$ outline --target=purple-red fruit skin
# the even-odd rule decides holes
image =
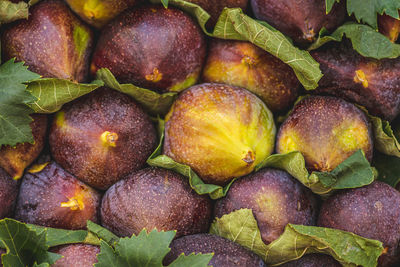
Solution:
[[[64,257],[55,262],[51,267],[93,267],[94,264],[98,262],[97,260],[97,256],[100,252],[100,247],[86,244],[70,244],[72,245],[67,245],[56,247],[51,249],[51,252],[59,254]]]
[[[0,167],[0,204],[1,202],[0,209],[0,219],[13,215],[15,204],[18,194],[18,183],[14,180]]]

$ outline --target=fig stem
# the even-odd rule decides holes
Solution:
[[[357,83],[362,83],[362,84],[364,88],[368,88],[368,81],[365,74],[363,70],[356,70],[356,75],[354,77],[354,81]]]
[[[248,166],[252,164],[255,160],[255,156],[253,152],[251,150],[247,152],[245,156],[242,160],[247,163]]]
[[[60,206],[64,208],[69,208],[74,211],[77,210],[83,210],[84,208],[84,203],[81,201],[75,198],[69,198],[69,201],[65,202],[62,202]]]
[[[149,74],[145,76],[146,80],[151,81],[155,83],[160,81],[160,79],[161,81],[163,76],[162,73],[156,68],[154,68],[152,74]]]
[[[104,146],[109,147],[116,147],[116,142],[118,139],[118,137],[117,133],[106,131],[102,133],[101,138],[102,141]]]

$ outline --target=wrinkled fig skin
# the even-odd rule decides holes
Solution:
[[[244,208],[252,209],[261,233],[261,237],[267,245],[279,237],[283,232],[285,227],[288,223],[306,225],[315,225],[318,211],[317,200],[315,196],[306,188],[284,171],[266,168],[237,181],[233,183],[226,197],[217,201],[215,207],[215,217],[219,218],[236,210]]]
[[[131,7],[143,1],[141,0],[66,0],[71,9],[83,20],[89,24],[97,28],[101,28],[102,27],[118,15],[123,11],[130,7]]]
[[[65,106],[55,117],[50,133],[50,145],[53,158],[65,169],[86,183],[98,189],[105,190],[126,175],[143,167],[147,159],[155,148],[157,141],[157,134],[155,128],[150,119],[138,105],[128,96],[107,88],[102,88]]]
[[[211,42],[208,57],[205,67],[203,71],[203,81],[221,83],[242,87],[247,89],[261,98],[272,112],[279,112],[286,111],[294,102],[298,95],[299,82],[291,68],[278,59],[252,44],[248,42],[230,41],[215,39]]]
[[[400,113],[400,59],[388,59],[376,60],[363,57],[356,52],[347,43],[338,46],[329,44],[324,48],[311,52],[311,54],[320,64],[321,69],[324,74],[315,93],[333,95],[366,107],[371,114],[385,119],[391,121]]]
[[[294,108],[292,112],[281,126],[278,133],[276,148],[278,153],[283,154],[295,151],[300,151],[305,159],[306,166],[309,171],[331,171],[357,150],[362,149],[367,159],[371,162],[373,153],[373,144],[371,127],[365,114],[354,105],[338,98],[326,96],[311,96],[300,101]]]
[[[0,166],[10,175],[15,179],[19,179],[22,176],[25,169],[27,167],[37,158],[43,149],[45,143],[47,127],[47,115],[32,114],[31,116],[33,120],[30,125],[34,139],[34,143],[21,143],[16,145],[16,147],[6,146],[1,147],[0,152]]]
[[[120,236],[130,236],[133,234],[137,235],[144,228],[150,231],[155,228],[166,231],[173,230],[177,231],[176,237],[192,234],[207,232],[210,224],[212,209],[211,200],[206,196],[200,196],[192,190],[186,178],[174,172],[168,170],[157,168],[147,168],[129,176],[113,185],[105,194],[102,201],[101,212],[102,225],[114,233]]]
[[[17,181],[13,180],[1,167],[0,170],[0,204],[1,202],[0,209],[0,219],[13,215],[14,208],[15,204],[18,194],[18,185]]]
[[[241,267],[266,267],[266,264],[257,255],[241,246],[240,245],[229,240],[215,235],[207,234],[196,234],[182,237],[173,241],[170,246],[171,250],[164,259],[164,265],[169,265],[181,254],[189,255],[192,253],[200,253],[204,254],[211,253],[215,253],[208,265],[215,267],[232,267],[236,266]]]
[[[41,1],[30,9],[30,15],[28,20],[21,20],[6,27],[2,36],[2,46],[3,58],[6,60],[15,57],[20,61],[25,61],[30,70],[39,74],[45,77],[66,79],[79,82],[83,82],[87,80],[89,68],[89,58],[92,50],[93,34],[88,26],[84,24],[72,13],[64,2],[59,0],[52,1]]]
[[[282,265],[279,266],[281,267],[341,267],[342,265],[332,257],[328,255],[320,254],[307,254],[299,259],[294,261],[289,262]]]
[[[32,173],[26,173],[23,177],[17,202],[15,213],[16,219],[24,222],[43,226],[73,230],[86,228],[87,220],[98,222],[98,212],[101,196],[98,192],[80,181],[64,170],[56,163],[52,162],[47,165],[43,170]]]
[[[130,9],[119,16],[104,28],[101,35],[93,56],[91,70],[93,75],[100,68],[109,68],[119,81],[125,83],[132,83],[139,86],[161,92],[180,91],[196,83],[200,75],[206,52],[206,43],[200,28],[190,17],[181,11],[171,7],[167,9],[158,5]]]
[[[378,266],[382,267],[387,266],[399,266],[400,262],[400,250],[399,246],[400,236],[400,193],[390,186],[382,182],[377,181],[367,186],[355,189],[343,190],[327,199],[322,205],[318,221],[318,226],[333,228],[351,232],[364,237],[381,241],[385,249],[387,249],[387,253],[381,256],[378,261]]]
[[[400,20],[392,17],[385,14],[378,16],[378,24],[379,32],[385,35],[386,36],[394,43],[396,42],[399,36],[400,30]]]
[[[303,44],[309,43],[315,41],[320,30],[324,27],[330,31],[342,24],[346,16],[345,3],[335,4],[331,11],[327,16],[326,11],[325,0],[289,0],[285,1],[267,0],[250,0],[254,14],[257,19],[265,21],[286,35],[292,38],[295,42]]]
[[[245,89],[221,84],[201,84],[190,88],[181,94],[175,102],[166,117],[165,132],[165,137],[163,153],[180,163],[188,165],[207,183],[224,185],[234,178],[248,174],[273,151],[276,130],[272,114],[261,100]]]
[[[64,257],[60,259],[53,264],[52,267],[93,267],[94,264],[98,262],[97,260],[97,256],[100,252],[100,247],[96,246],[84,244],[74,244],[68,245],[58,247],[51,249],[51,252],[59,254]]]

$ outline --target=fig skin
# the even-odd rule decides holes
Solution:
[[[322,205],[318,220],[318,225],[324,227],[333,228],[351,232],[364,237],[381,241],[387,252],[378,259],[378,267],[391,266],[400,263],[400,250],[399,246],[400,236],[400,211],[398,208],[400,205],[400,193],[390,186],[380,181],[376,181],[371,184],[360,188],[346,190],[342,190],[328,198]]]
[[[326,14],[325,0],[294,0],[286,1],[264,0],[250,0],[253,12],[257,19],[265,21],[283,33],[291,38],[296,42],[302,44],[307,44],[315,41],[320,30],[324,27],[328,30],[332,31],[342,24],[346,16],[346,12],[345,3],[335,3],[335,4],[329,14]]]
[[[378,24],[379,32],[389,38],[391,42],[395,43],[397,40],[399,36],[400,32],[400,20],[392,17],[385,14],[381,15],[378,15]]]
[[[64,170],[54,162],[48,164],[41,170],[40,166],[34,170],[25,174],[22,180],[21,184],[15,212],[15,218],[26,223],[36,224],[43,226],[73,230],[86,229],[87,219],[98,223],[98,212],[100,204],[101,196],[98,192],[85,184],[81,182],[72,175]]]
[[[142,168],[146,161],[157,145],[157,134],[155,128],[150,119],[138,105],[129,96],[107,88],[101,88],[75,101],[64,106],[62,110],[57,113],[52,125],[49,139],[52,156],[62,167],[84,182],[98,189],[105,190],[128,174]]]
[[[212,213],[212,204],[208,196],[200,196],[192,190],[186,178],[174,172],[159,168],[146,168],[128,176],[111,187],[105,194],[102,201],[101,210],[101,215],[102,225],[119,236],[129,236],[138,234],[145,228],[148,232],[154,229],[168,231],[173,230],[177,231],[176,237],[192,234],[200,233],[208,231]]]
[[[246,267],[255,267],[253,266],[261,267],[268,266],[257,255],[241,246],[240,245],[229,240],[215,235],[207,234],[196,234],[181,237],[172,241],[170,246],[171,250],[164,259],[163,264],[167,266],[169,265],[183,253],[187,256],[194,252],[196,254],[200,253],[205,254],[214,253],[213,257],[208,265],[216,267],[231,267],[235,266]]]
[[[2,46],[3,58],[6,60],[16,57],[18,61],[24,61],[30,70],[45,77],[66,79],[77,82],[83,82],[87,80],[89,69],[89,60],[92,48],[93,38],[93,34],[89,27],[84,24],[72,13],[64,2],[59,0],[42,1],[30,8],[29,20],[21,20],[6,27],[2,35]]]
[[[214,216],[219,218],[236,210],[245,208],[252,209],[255,218],[261,233],[262,240],[267,244],[275,240],[284,232],[284,228],[288,223],[306,225],[315,225],[316,223],[318,209],[317,200],[310,190],[306,188],[299,182],[285,172],[280,170],[266,168],[259,171],[234,182],[225,198],[218,200],[215,205]]]
[[[171,7],[167,9],[159,5],[152,5],[127,10],[104,28],[100,37],[93,56],[91,70],[93,75],[99,68],[109,68],[119,82],[132,84],[160,92],[174,91],[178,92],[189,87],[197,82],[205,59],[206,45],[205,39],[198,25],[187,15],[181,11]]]
[[[308,254],[303,256],[299,259],[294,261],[288,262],[282,265],[279,266],[283,267],[341,267],[342,265],[332,257],[328,255],[322,254]]]
[[[116,17],[122,12],[128,8],[138,4],[143,0],[65,0],[72,10],[83,20],[87,23],[97,28],[101,28],[109,22]]]
[[[363,57],[353,50],[349,43],[345,42],[339,45],[329,44],[325,47],[311,52],[312,57],[320,63],[320,67],[324,75],[319,83],[319,88],[314,92],[317,94],[324,94],[336,96],[357,104],[364,106],[371,114],[390,121],[394,119],[400,112],[400,59],[387,59],[377,60]]]
[[[32,114],[31,116],[33,120],[30,124],[34,140],[34,144],[28,143],[18,143],[15,147],[9,146],[2,146],[0,149],[0,167],[7,171],[7,173],[17,180],[21,178],[26,167],[28,167],[39,155],[43,149],[46,141],[46,137],[47,127],[48,120],[46,115]]]
[[[211,43],[207,60],[204,68],[202,77],[204,82],[209,82],[222,83],[245,88],[260,97],[272,112],[279,112],[286,111],[294,102],[297,98],[298,94],[299,82],[292,69],[280,60],[254,45],[248,42],[213,39]]]
[[[180,163],[188,165],[207,183],[223,185],[236,177],[243,176],[253,171],[254,167],[271,154],[273,150],[276,130],[272,114],[263,102],[247,90],[237,87],[220,84],[201,84],[190,88],[180,95],[165,118],[165,139],[163,149],[163,153]]]
[[[366,115],[354,105],[338,98],[326,96],[311,96],[302,100],[296,105],[291,113],[279,129],[276,146],[277,153],[283,154],[295,151],[301,152],[305,159],[306,167],[309,171],[331,171],[356,151],[362,149],[367,160],[371,162],[373,153],[373,148],[372,131]]]
[[[94,264],[98,262],[97,256],[100,252],[100,247],[86,244],[73,244],[67,245],[57,247],[51,249],[51,252],[59,254],[64,257],[55,262],[51,267],[93,267]]]
[[[0,209],[0,219],[14,215],[13,214],[15,204],[18,194],[19,187],[17,181],[13,180],[0,166],[0,204],[1,202]]]

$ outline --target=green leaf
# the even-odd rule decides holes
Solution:
[[[103,85],[102,83],[98,84],[81,84],[72,82],[67,80],[51,78],[41,79],[32,81],[28,83],[27,91],[31,93],[36,99],[30,106],[34,111],[36,113],[52,113],[56,112],[61,109],[62,105],[72,101],[84,95],[89,93]]]
[[[286,262],[298,259],[306,254],[315,253],[321,253],[331,255],[344,266],[354,266],[375,267],[377,264],[377,260],[383,251],[382,243],[376,240],[367,239],[356,235],[352,233],[334,229],[310,226],[288,224],[285,228],[284,233],[277,239],[268,245],[264,244],[261,238],[261,234],[251,209],[241,209],[216,219],[211,226],[210,233],[218,235],[234,241],[258,254],[269,265],[276,266]]]
[[[46,242],[46,236],[45,232],[38,233],[34,230],[29,228],[26,224],[10,219],[4,219],[0,221],[0,239],[6,247],[8,253],[2,256],[2,262],[4,266],[22,267],[34,265],[35,262],[39,264],[52,264],[62,256],[53,253],[47,252],[48,248],[49,248]]]
[[[13,146],[18,143],[29,142],[33,142],[32,131],[29,125],[32,120],[29,114],[33,113],[32,109],[27,106],[36,100],[30,93],[26,91],[26,85],[23,83],[39,78],[40,76],[27,70],[27,68],[22,62],[16,63],[13,58],[0,66],[0,145],[9,145]]]
[[[105,86],[109,87],[113,89],[129,95],[145,108],[147,112],[153,115],[164,115],[168,112],[174,101],[178,93],[173,92],[161,94],[150,90],[138,87],[132,84],[120,84],[116,79],[109,69],[104,68],[97,71],[97,79],[98,79],[104,82]]]
[[[168,0],[161,0],[161,2],[165,8],[168,8]]]
[[[379,174],[377,179],[388,184],[392,186],[392,187],[396,187],[399,184],[400,180],[400,158],[398,157],[386,155],[378,152],[375,152],[373,162],[373,166],[377,169]]]
[[[339,0],[326,0],[326,12],[327,14],[332,10],[333,6],[335,3],[335,2],[339,3],[341,1]]]
[[[340,164],[331,172],[312,172],[310,175],[305,166],[305,160],[300,152],[296,151],[285,154],[276,154],[272,155],[267,158],[255,168],[255,172],[264,167],[270,167],[284,170],[290,174],[304,185],[309,188],[315,193],[324,196],[331,194],[334,190],[361,187],[369,184],[373,182],[375,178],[375,172],[369,163],[362,151],[358,150]]]
[[[99,238],[103,240],[108,244],[112,246],[117,242],[118,242],[119,238],[114,234],[105,228],[97,224],[90,221],[87,222],[87,230],[94,234]]]
[[[144,229],[136,236],[134,235],[130,238],[121,238],[118,243],[115,244],[114,248],[102,240],[101,247],[101,251],[97,257],[98,261],[95,265],[95,267],[105,267],[114,266],[119,267],[130,266],[153,267],[163,267],[162,262],[164,258],[170,250],[169,246],[175,235],[175,231],[161,232],[154,230],[148,233]],[[169,266],[196,266],[200,267],[207,266],[212,257],[210,254],[196,254],[198,255],[181,256]]]
[[[386,37],[372,28],[366,25],[359,24],[352,22],[350,22],[343,25],[338,28],[330,35],[325,35],[326,31],[325,29],[321,30],[318,38],[309,48],[309,50],[314,50],[331,41],[335,41],[340,42],[343,38],[344,34],[348,39],[350,39],[354,50],[356,50],[359,54],[363,56],[377,59],[390,58],[397,58],[400,54],[400,45],[393,43]]]
[[[147,162],[150,166],[156,167],[160,167],[166,169],[172,170],[181,174],[189,179],[189,183],[192,189],[196,191],[200,195],[208,194],[212,199],[216,199],[221,198],[225,196],[234,180],[224,187],[217,185],[209,184],[205,184],[201,179],[189,166],[175,162],[174,160],[167,156],[162,154],[162,150],[164,138],[164,121],[159,118],[158,125],[160,136],[160,142],[157,148],[148,159]]]
[[[3,24],[12,22],[21,19],[27,19],[29,14],[29,10],[28,12],[29,6],[25,2],[21,1],[17,3],[13,3],[9,1],[5,0],[0,0],[0,24]]]

